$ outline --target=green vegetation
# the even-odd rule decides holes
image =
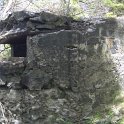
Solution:
[[[123,118],[119,120],[118,124],[124,124],[124,118]]]
[[[124,9],[124,1],[118,0],[119,1],[115,0],[103,0],[103,2],[106,6],[110,8],[110,12],[109,12],[105,15],[108,17],[115,17],[121,15],[123,15]]]
[[[70,3],[69,8],[66,8],[70,10],[68,12],[67,15],[72,17],[76,19],[77,19],[82,16],[84,16],[84,12],[83,11],[78,3],[78,0],[70,0],[70,1],[69,5]]]
[[[0,45],[0,60],[4,60],[8,59],[11,55],[11,48],[9,44],[4,44],[6,45],[1,44],[3,45]]]
[[[96,2],[93,2],[89,3],[88,1],[84,0],[70,0],[70,4],[69,2],[70,5],[67,7],[70,7],[65,9],[69,10],[69,14],[68,15],[76,19],[81,18],[79,17],[84,17],[88,14],[86,13],[88,12],[84,11],[83,10],[79,3],[81,3],[81,2],[85,4],[85,6],[89,7],[87,9],[87,11],[92,11],[90,12],[94,11],[94,13],[92,13],[94,16],[98,14],[99,13],[105,13],[101,16],[105,17],[103,16],[108,17],[115,17],[123,15],[124,11],[124,1],[122,0],[102,0],[97,2],[97,0],[94,1]],[[105,11],[101,9],[103,8],[101,7],[105,7],[108,8],[108,12],[102,12],[100,11]],[[96,9],[97,6],[97,11]]]
[[[113,100],[113,104],[107,105],[105,105],[105,108],[104,106],[102,111],[101,107],[95,110],[94,111],[94,112],[91,118],[90,119],[91,123],[89,124],[97,124],[95,123],[99,122],[99,124],[124,124],[124,92],[120,92]]]

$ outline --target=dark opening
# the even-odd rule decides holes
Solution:
[[[10,44],[11,46],[11,56],[14,57],[26,57],[27,53],[27,46],[26,41],[26,37],[21,37],[23,38],[17,38],[10,42],[12,43]]]
[[[26,57],[26,52],[27,50],[26,43],[24,44],[11,44],[11,53],[12,57]]]

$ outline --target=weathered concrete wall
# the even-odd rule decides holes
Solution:
[[[68,21],[58,19],[56,16],[50,16],[49,14],[45,16],[39,16],[28,20],[28,26],[29,34],[27,38],[27,60],[20,63],[17,68],[22,64],[21,69],[21,73],[18,69],[13,73],[20,75],[18,79],[19,83],[17,86],[12,83],[15,87],[9,87],[9,82],[5,83],[7,89],[3,88],[0,91],[0,100],[5,107],[10,110],[13,116],[13,120],[22,124],[64,124],[68,123],[73,124],[87,124],[87,118],[92,116],[93,113],[97,110],[105,110],[107,106],[111,104],[115,96],[120,89],[119,87],[120,79],[117,70],[116,64],[113,58],[116,53],[120,53],[118,43],[116,39],[117,35],[116,34],[120,29],[115,19],[107,20],[102,20],[98,23],[88,21],[86,22],[74,22],[74,21],[67,23]],[[3,77],[9,80],[14,79],[16,76],[9,73]],[[2,65],[1,64],[0,69],[4,67],[6,71],[6,66]],[[122,39],[123,35],[119,35],[118,39]],[[79,26],[79,30],[75,30],[76,26]],[[9,70],[13,72],[14,71],[11,67]],[[4,74],[2,70],[0,70],[1,73]],[[7,78],[8,75],[11,78]],[[81,25],[84,29],[82,30]],[[32,36],[32,32],[34,32]]]

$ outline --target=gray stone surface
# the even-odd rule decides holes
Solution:
[[[21,76],[23,72],[25,69],[24,58],[12,58],[8,61],[4,61],[0,62],[0,86],[8,87],[11,88],[16,89],[21,88],[20,85]]]

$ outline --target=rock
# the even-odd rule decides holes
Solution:
[[[15,89],[19,89],[21,88],[20,83],[20,78],[21,80],[20,76],[23,72],[25,67],[24,60],[24,58],[19,58],[15,60],[15,58],[13,58],[13,60],[6,61],[2,62],[0,62],[0,86],[5,86],[7,89],[7,87]]]
[[[0,86],[4,86],[6,83],[4,82],[0,79]]]
[[[44,72],[40,69],[36,68],[32,69],[34,70],[26,70],[23,75],[21,80],[21,84],[27,87],[31,90],[40,90],[44,87],[48,85],[50,85],[52,78],[52,76]]]
[[[59,18],[59,16],[53,15],[55,14],[45,12],[41,12],[39,16],[32,18],[29,19],[32,20],[30,21],[43,23],[48,22],[56,22]]]
[[[13,18],[16,20],[21,21],[29,20],[28,19],[35,16],[35,13],[26,11],[19,11],[15,12],[8,16],[11,17],[8,19],[12,20],[10,19]]]
[[[78,90],[77,87],[78,87],[77,84],[78,80],[76,80],[76,77],[78,74],[77,70],[76,72],[78,57],[78,46],[79,48],[78,41],[75,40],[78,38],[79,42],[84,43],[84,42],[81,38],[83,37],[80,32],[76,31],[60,31],[58,32],[47,34],[42,35],[42,34],[34,36],[35,37],[29,37],[28,46],[28,53],[27,51],[28,57],[28,62],[30,67],[32,66],[35,66],[36,70],[38,69],[38,73],[41,73],[41,77],[42,77],[42,73],[48,73],[46,77],[46,78],[50,79],[51,75],[55,85],[63,89],[66,89],[71,88],[76,91]],[[27,71],[31,72],[33,75],[32,76],[28,76],[30,81],[29,80],[29,85],[27,82],[22,84],[29,86],[27,87],[30,87],[31,82],[32,82],[30,78],[35,74],[35,71],[33,73],[33,70],[31,71],[27,69]],[[30,65],[30,64],[33,64],[31,66]]]
[[[0,62],[0,70],[1,74],[7,75],[10,74],[19,74],[23,72],[25,67],[24,62],[23,64],[23,60],[19,61],[21,60],[17,60],[16,62],[12,61],[8,61]]]

